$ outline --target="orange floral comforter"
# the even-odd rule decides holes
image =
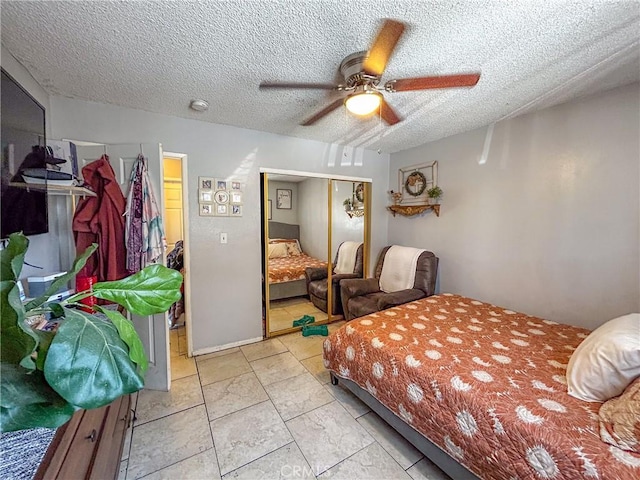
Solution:
[[[586,479],[616,480],[640,478],[640,456],[601,442],[598,432],[598,411],[601,404],[584,402],[569,396],[566,392],[565,369],[572,352],[588,334],[587,330],[540,319],[460,296],[443,293],[353,320],[328,337],[324,344],[324,365],[341,377],[350,379],[366,390],[407,423],[481,478],[492,479]]]
[[[308,267],[318,267],[327,268],[327,262],[319,260],[302,253],[301,255],[269,259],[269,268],[268,279],[270,284],[276,283],[280,283],[298,280],[305,278],[305,269]]]

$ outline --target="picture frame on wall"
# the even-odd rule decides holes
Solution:
[[[276,189],[276,209],[292,209],[292,189]]]
[[[199,207],[199,212],[200,216],[213,216],[214,214],[214,208],[215,208],[213,204],[200,204]]]
[[[242,183],[238,182],[233,181],[235,182],[231,182],[231,190],[241,190],[241,184]]]
[[[211,177],[198,177],[199,181],[198,185],[199,185],[198,189],[206,190],[210,190],[214,189],[215,185],[214,186],[215,179]]]
[[[230,211],[229,215],[232,216],[238,217],[242,216],[242,212],[243,206],[241,205],[230,205]]]
[[[215,203],[220,204],[228,204],[229,202],[230,196],[228,191],[224,190],[216,190],[213,196]]]
[[[243,197],[242,192],[233,190],[231,191],[230,192],[230,198],[229,203],[233,205],[242,205],[243,201]]]
[[[215,187],[214,185],[215,190],[227,190],[229,181],[228,183],[226,180],[222,179],[216,179],[215,182]]]
[[[437,185],[438,171],[438,161],[405,167],[398,170],[398,191],[402,193],[402,205],[413,204],[426,204],[428,200],[427,190]]]
[[[227,204],[216,204],[215,207],[214,215],[219,216],[229,216],[229,205]]]
[[[212,204],[214,200],[213,191],[214,190],[209,190],[199,189],[199,203],[204,204]]]
[[[272,220],[272,201],[270,198],[268,201],[268,220]]]

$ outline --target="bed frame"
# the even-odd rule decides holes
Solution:
[[[399,418],[395,413],[390,410],[381,403],[367,391],[359,386],[354,382],[339,376],[330,370],[331,384],[336,385],[341,384],[355,395],[366,404],[386,422],[423,454],[454,480],[480,480],[480,478],[456,461],[449,455],[425,437]]]
[[[269,300],[275,300],[299,296],[308,296],[306,280],[304,279],[294,281],[269,284]],[[289,224],[273,221],[269,221],[268,228],[269,234],[269,238],[283,238],[300,239],[300,229],[299,225]]]

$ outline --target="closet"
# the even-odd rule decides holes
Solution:
[[[366,178],[338,177],[303,172],[263,169],[261,175],[263,225],[262,232],[263,286],[263,321],[265,338],[300,330],[301,326],[295,323],[313,316],[313,325],[323,324],[342,319],[338,286],[329,288],[334,280],[335,268],[334,262],[341,245],[346,242],[343,252],[349,247],[359,254],[360,264],[359,276],[368,276],[370,233],[370,200],[371,180]],[[309,279],[315,279],[315,288],[309,296]],[[355,269],[353,262],[345,268]],[[307,269],[312,269],[310,278]]]

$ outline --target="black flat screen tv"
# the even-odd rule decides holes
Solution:
[[[48,233],[48,223],[46,183],[35,188],[25,188],[19,184],[26,184],[21,174],[25,168],[46,169],[45,156],[45,109],[10,76],[2,69],[1,73],[0,98],[1,129],[0,134],[1,145],[0,224],[0,238],[5,239],[12,233],[21,231],[27,236]]]

